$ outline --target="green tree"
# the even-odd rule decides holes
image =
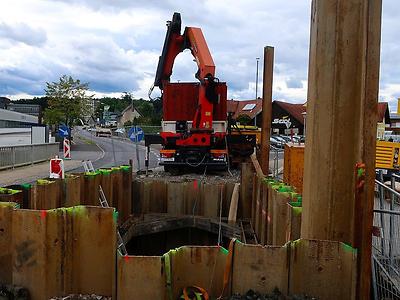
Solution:
[[[238,116],[236,120],[238,122],[242,125],[251,125],[253,121],[252,120],[248,115],[242,114]]]
[[[45,109],[43,115],[44,122],[49,125],[57,125],[63,122],[64,116],[62,112],[56,109]]]
[[[74,124],[75,120],[87,114],[89,109],[89,100],[91,100],[94,95],[87,95],[89,88],[89,83],[82,83],[79,79],[75,80],[71,76],[63,75],[59,80],[59,82],[46,83],[47,88],[45,90],[48,101],[49,108],[45,111],[49,110],[53,112],[47,112],[47,115],[52,114],[55,116],[62,115],[61,119],[66,125],[70,127]]]

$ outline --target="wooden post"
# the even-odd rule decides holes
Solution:
[[[357,299],[369,299],[371,270],[371,243],[373,196],[375,169],[375,138],[376,134],[380,49],[381,16],[382,0],[313,0],[312,8],[309,77],[307,113],[307,135],[305,154],[303,213],[301,234],[302,238],[342,241],[358,248],[358,262]],[[355,169],[357,163],[364,163],[366,173],[365,184],[362,191],[355,189],[356,178]],[[362,197],[356,201],[356,192]]]
[[[240,195],[239,199],[238,218],[244,219],[251,218],[252,212],[252,200],[253,190],[252,192],[253,186],[253,177],[254,171],[252,163],[242,163],[241,168],[241,172]]]
[[[272,95],[273,77],[274,55],[274,48],[267,45],[264,49],[264,63],[263,86],[263,96],[262,117],[261,140],[261,166],[264,174],[268,176],[269,172],[269,156],[271,128],[272,108]]]
[[[237,213],[239,196],[239,189],[240,185],[239,183],[235,183],[234,187],[230,204],[230,206],[228,218],[228,223],[231,224],[235,224],[236,222]]]

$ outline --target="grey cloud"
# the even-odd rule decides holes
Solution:
[[[5,38],[14,41],[23,43],[32,46],[41,46],[46,43],[47,38],[46,33],[43,29],[35,29],[24,23],[19,23],[11,25],[4,23],[0,23],[0,38]]]
[[[146,16],[145,21],[115,30],[108,30],[92,24],[83,27],[68,20],[60,20],[61,27],[55,32],[49,31],[49,44],[56,44],[52,50],[46,47],[40,48],[44,57],[39,60],[33,54],[21,58],[22,63],[14,69],[1,70],[0,86],[19,89],[30,94],[41,81],[43,87],[45,81],[56,80],[61,74],[68,74],[91,83],[91,88],[100,92],[116,92],[137,90],[141,80],[145,77],[154,76],[166,31],[165,22],[171,18],[174,11],[182,12],[182,26],[198,26],[202,29],[217,67],[217,77],[227,82],[230,94],[244,99],[254,97],[254,92],[248,86],[254,84],[256,68],[255,58],[260,57],[260,76],[262,72],[263,46],[268,45],[275,46],[275,74],[285,81],[288,88],[301,88],[303,80],[307,79],[309,43],[310,0],[292,1],[288,6],[277,0],[259,1],[169,0],[58,0],[59,9],[64,11],[73,6],[78,12],[82,5],[86,8],[81,10],[87,13],[87,8],[107,17],[120,15]],[[381,88],[400,82],[400,48],[397,41],[400,7],[397,0],[384,0],[383,14]],[[28,44],[42,45],[46,43],[46,34],[40,38],[40,30],[22,28],[10,37],[10,28],[0,23],[0,37],[19,41]],[[189,57],[179,60],[174,69],[173,78],[185,81],[195,81],[194,74],[197,68]],[[275,89],[274,98],[300,102],[305,101],[289,95],[284,84],[281,90]],[[41,72],[44,76],[34,72],[34,66],[26,60],[30,60],[42,65]],[[8,82],[7,75],[13,83],[21,76],[20,85]],[[56,14],[58,7],[53,7],[52,15]]]
[[[302,81],[296,78],[290,78],[286,80],[286,84],[288,88],[296,88],[294,89],[302,88],[303,86],[303,85]]]

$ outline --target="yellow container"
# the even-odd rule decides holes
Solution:
[[[289,143],[285,145],[284,160],[283,181],[288,185],[295,187],[297,192],[301,194],[303,186],[304,161],[304,144],[295,144]]]

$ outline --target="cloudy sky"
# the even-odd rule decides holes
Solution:
[[[262,55],[265,44],[275,46],[274,99],[295,102],[304,102],[306,98],[309,36],[310,0],[144,0],[0,0],[0,96],[8,96],[14,99],[43,94],[46,82],[57,81],[61,75],[66,74],[90,83],[90,88],[98,95],[119,95],[126,90],[139,97],[145,97],[153,81],[166,30],[166,20],[171,19],[174,10],[182,13],[183,26],[201,26],[217,68],[217,77],[228,83],[229,98],[250,99],[255,97],[256,57],[260,57],[260,73],[262,73]],[[398,39],[400,28],[400,6],[397,0],[384,0],[382,43],[382,58],[380,96],[381,100],[390,101],[394,110],[396,99],[400,95],[400,43]],[[172,80],[193,81],[197,68],[189,52],[178,55]],[[259,96],[262,90],[260,75]]]

